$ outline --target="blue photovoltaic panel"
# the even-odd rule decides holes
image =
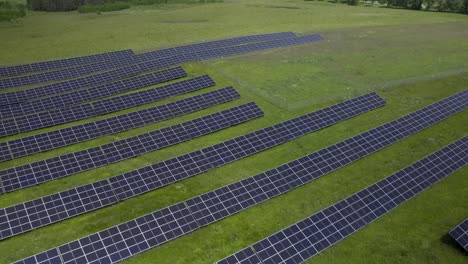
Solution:
[[[56,125],[75,121],[126,109],[137,106],[158,101],[166,98],[191,92],[206,88],[216,84],[207,74],[201,76],[178,82],[129,94],[119,96],[101,100],[86,104],[82,104],[58,109],[45,112],[35,113],[25,116],[17,117],[0,121],[0,136],[6,136],[22,132],[26,132]],[[138,85],[147,86],[153,77],[152,72],[149,79],[141,81]]]
[[[233,87],[228,87],[199,95],[176,101],[166,104],[145,109],[93,122],[52,131],[31,136],[3,142],[0,142],[0,161],[8,160],[74,144],[103,136],[117,133],[169,119],[204,109],[214,105],[220,104],[240,98],[240,96]]]
[[[270,41],[280,39],[294,38],[297,36],[291,32],[282,32],[278,33],[255,35],[222,40],[199,43],[188,45],[169,48],[141,54],[136,55],[135,57],[143,61],[152,60],[179,55],[183,53],[190,53],[208,50],[221,48],[256,42]]]
[[[454,102],[452,96],[439,102],[376,128],[266,172],[229,185],[125,223],[126,230],[131,226],[131,235],[116,236],[104,242],[109,236],[108,228],[102,237],[99,232],[59,247],[62,254],[62,247],[67,253],[63,263],[78,263],[82,262],[99,263],[113,263],[173,239],[172,228],[163,229],[160,225],[147,225],[156,216],[168,216],[176,205],[179,211],[187,206],[196,225],[184,233],[191,232],[205,225],[206,215],[210,214],[218,220],[262,201],[267,197],[273,197],[307,182],[317,176],[317,172],[322,172],[318,166],[325,169],[324,174],[338,168],[341,161],[350,162],[348,158],[356,160],[403,138],[397,132],[404,133],[404,138],[446,118],[448,111],[452,115],[461,111],[456,103],[467,103],[461,98]],[[339,203],[311,217],[311,221],[318,221],[312,229],[303,229],[309,222],[301,223],[280,235],[264,241],[272,243],[271,249],[266,250],[269,244],[254,244],[256,251],[249,247],[221,261],[224,264],[237,263],[282,263],[283,257],[287,259],[286,263],[298,263],[353,232],[354,228],[362,227],[362,221],[375,219],[369,212],[369,208],[382,215],[396,206],[391,200],[401,202],[434,183],[441,178],[466,164],[468,156],[467,150],[468,138],[466,137],[412,165],[412,170],[405,169],[389,177],[390,181],[382,180],[381,182],[400,185],[389,185],[385,186],[377,184],[368,188],[346,199],[346,204]],[[391,136],[376,148],[372,146],[375,142],[362,140],[374,133],[378,137],[383,131],[382,138]],[[417,187],[407,180],[424,173],[432,176]],[[298,244],[296,242],[308,235],[317,241],[313,243],[308,241]],[[373,204],[366,199],[372,193],[381,196]],[[170,217],[172,223],[179,222],[186,217],[182,214],[180,218]],[[199,213],[202,206],[213,212],[204,215]],[[280,256],[272,258],[266,262],[260,260],[269,254]],[[335,227],[328,228],[324,227],[332,221],[336,222]],[[91,244],[95,250],[79,250]],[[281,246],[288,243],[295,244],[293,249]],[[440,162],[443,166],[436,170],[434,165]],[[389,191],[388,187],[396,187],[397,192]],[[295,249],[303,250],[298,256],[291,255],[299,252]],[[375,204],[385,209],[375,210]],[[392,176],[400,177],[401,181],[396,181]],[[416,192],[408,192],[408,188],[413,188]],[[297,232],[298,228],[303,228],[302,233]],[[436,180],[432,177],[439,172]],[[340,214],[336,214],[338,210],[343,210]],[[263,250],[264,254],[255,254]],[[170,233],[169,237],[165,236],[166,232]],[[118,250],[115,245],[120,243]],[[290,236],[294,231],[296,236]],[[105,251],[111,247],[111,252]],[[381,140],[375,137],[375,141]],[[346,217],[346,221],[341,220]]]
[[[146,61],[148,62],[137,64],[143,71],[147,68],[154,69],[167,67],[187,62],[204,60],[214,58],[234,55],[261,50],[290,46],[314,42],[323,40],[323,37],[319,35],[310,35],[308,36],[298,37],[289,39],[271,40],[273,41],[262,42],[237,46],[228,47],[191,53],[182,54],[158,60]]]
[[[340,241],[374,221],[467,164],[468,160],[468,136],[453,143],[370,186],[327,208],[272,235],[235,254],[216,263],[223,264],[252,263],[247,260],[240,258],[247,252],[254,252],[256,256],[252,258],[264,264],[301,263]]]
[[[123,51],[118,51],[84,56],[57,60],[20,65],[4,67],[0,68],[0,77],[5,77],[25,74],[35,72],[46,71],[61,68],[71,67],[79,65],[88,64],[102,61],[107,60],[117,59],[125,57],[129,57],[134,54],[132,50],[121,50]]]
[[[141,70],[136,67],[128,66],[130,67],[121,68],[97,74],[51,84],[34,88],[12,92],[0,94],[0,105],[5,105],[14,104],[36,99],[43,97],[72,91],[101,84],[106,83],[140,74]]]
[[[145,59],[134,58],[118,60],[114,60],[83,66],[52,72],[28,76],[28,78],[19,77],[7,79],[0,79],[0,89],[4,89],[32,84],[64,79],[111,69],[126,66],[133,64],[141,70],[144,71],[160,69],[191,61],[196,61],[213,58],[240,54],[255,51],[301,44],[324,40],[320,35],[311,35],[287,39],[282,39],[235,46],[183,54],[147,61],[141,61]]]
[[[115,162],[169,146],[204,135],[257,118],[263,115],[262,111],[254,102],[242,105],[180,124],[114,142],[98,147],[61,156],[54,159],[45,160],[42,166],[47,166],[51,171],[60,161],[67,168],[67,172],[76,173]],[[0,210],[0,214],[5,215],[9,225],[8,229],[0,225],[0,239],[4,239],[8,236],[12,236],[87,212],[118,202],[118,199],[113,192],[109,181],[104,180],[75,188]],[[89,154],[98,152],[98,155],[91,158]],[[102,163],[96,164],[98,159]]]
[[[145,87],[181,78],[186,77],[187,73],[180,67],[168,69],[140,76],[133,77],[127,79],[109,83],[91,88],[45,98],[34,101],[11,105],[0,106],[0,119],[4,119],[26,115],[39,112],[78,104],[126,92]]]
[[[70,78],[86,74],[91,74],[100,71],[108,70],[116,67],[120,67],[150,60],[154,60],[177,55],[187,52],[193,52],[206,50],[220,47],[236,45],[255,42],[272,40],[284,38],[293,38],[296,36],[291,32],[282,32],[284,33],[279,33],[256,35],[230,39],[195,44],[166,49],[127,57],[104,62],[93,65],[87,65],[84,67],[72,69],[66,69],[55,72],[44,73],[33,77],[27,78],[20,77],[18,78],[12,78],[11,81],[6,81],[3,85],[0,81],[0,90],[3,86],[3,89],[39,83],[46,81],[60,80],[66,78]]]
[[[385,101],[376,94],[371,93],[291,120],[260,130],[255,133],[250,133],[244,136],[200,150],[183,155],[153,166],[142,168],[134,172],[110,178],[116,192],[122,200],[147,191],[148,185],[161,184],[161,182],[171,182],[195,175],[264,150],[288,141],[294,138],[331,125],[341,121],[384,105]],[[0,171],[0,178],[6,192],[12,191],[55,179],[60,178],[75,172],[74,166],[63,166],[61,162],[57,162],[57,166],[51,168],[43,166],[43,162],[37,162]],[[98,154],[98,150],[94,149],[91,153],[79,153],[87,156],[87,162],[104,163],[103,159]],[[167,164],[171,164],[171,168],[175,166],[186,167],[182,170],[170,171]],[[159,169],[167,173],[162,174],[156,173]],[[128,183],[133,183],[137,188],[131,188]],[[153,177],[146,179],[148,173]],[[154,183],[143,182],[147,180]],[[85,159],[80,155],[79,159]],[[259,138],[264,139],[259,142]],[[160,178],[168,178],[163,180]]]
[[[356,98],[267,128],[197,151],[127,173],[113,177],[109,179],[109,189],[115,190],[117,200],[123,200],[147,191],[153,190],[186,178],[256,153],[305,134],[378,107],[386,103],[374,93]],[[42,218],[53,219],[57,221],[74,216],[78,212],[83,213],[109,204],[107,190],[101,190],[97,192],[89,192],[95,185],[102,186],[102,181],[90,184],[45,197],[36,200],[6,208],[6,218],[10,224],[0,231],[1,237],[6,238],[41,226],[37,214],[41,214]],[[123,147],[122,153],[128,153],[125,149],[131,144],[131,151],[140,151],[139,143],[130,143]],[[46,161],[38,164],[54,172],[61,169],[53,164],[48,165]],[[202,123],[202,127],[219,127],[223,122]],[[58,164],[72,170],[74,165],[66,164],[63,158]],[[15,172],[22,174],[32,168],[16,168]],[[71,195],[86,192],[86,196],[65,199]],[[254,109],[248,116],[262,115],[259,109]],[[35,167],[35,174],[40,174],[41,167]],[[157,134],[151,133],[152,136],[156,136],[156,140],[164,138]],[[60,207],[61,216],[56,216],[57,212],[56,207]],[[12,183],[5,178],[3,178],[8,187]],[[110,155],[106,158],[114,159],[115,155]],[[117,151],[113,151],[106,148],[108,152],[120,153]],[[242,150],[232,148],[235,144]],[[43,208],[52,208],[50,213]],[[28,219],[35,219],[35,223],[31,223]],[[35,212],[33,216],[26,212]],[[160,144],[167,144],[163,139]],[[47,220],[44,225],[52,223]],[[53,203],[54,207],[46,206]],[[211,154],[217,152],[217,157]],[[85,166],[91,163],[86,161]],[[150,146],[151,139],[147,142]]]
[[[448,233],[453,237],[451,238],[455,239],[467,252],[468,250],[468,218],[458,225]],[[465,152],[467,148],[468,150],[468,146],[465,146]]]

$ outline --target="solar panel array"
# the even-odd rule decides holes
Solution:
[[[140,74],[141,70],[136,67],[128,66],[130,67],[121,68],[97,74],[51,84],[34,88],[12,92],[0,94],[0,105],[14,104],[36,99],[43,97],[72,91],[105,83],[106,83]]]
[[[63,263],[114,263],[193,231],[209,223],[208,217],[218,220],[267,199],[288,191],[313,179],[317,173],[323,172],[318,166],[326,169],[325,173],[340,167],[340,160],[349,163],[348,159],[358,159],[394,142],[416,132],[466,108],[466,93],[465,98],[458,94],[393,121],[274,169],[163,209],[129,221],[17,262],[19,264],[30,260],[35,261],[40,254],[60,254]],[[313,224],[303,221],[278,236],[272,236],[270,249],[266,250],[265,243],[260,244],[259,251],[264,250],[264,256],[276,254],[280,257],[264,263],[296,263],[308,258],[352,232],[349,228],[362,228],[364,219],[372,221],[375,219],[369,213],[377,204],[381,206],[375,213],[393,209],[398,202],[408,199],[466,163],[468,138],[465,138],[434,154],[416,164],[411,171],[403,170],[376,184],[374,190],[370,187],[347,199],[343,207],[333,206],[305,220],[315,221],[318,217],[323,217]],[[262,263],[250,247],[224,260],[219,263]],[[430,175],[429,179],[418,185],[412,184],[410,176],[423,173]],[[391,136],[388,140],[378,143],[381,132],[388,132],[382,137]],[[302,252],[298,257],[290,255],[294,250]],[[318,239],[312,244],[305,236]],[[375,203],[365,199],[371,197],[377,198]],[[286,243],[293,244],[297,247],[284,247]],[[398,192],[386,191],[391,187]],[[325,227],[335,221],[332,228]],[[370,141],[373,132],[377,136]],[[408,188],[413,188],[415,192],[408,192]],[[297,232],[297,228],[303,228],[303,232]],[[465,104],[461,107],[456,104],[461,102]],[[289,262],[280,262],[286,257]],[[381,182],[390,184],[381,186]],[[339,213],[347,214],[346,218]],[[303,226],[310,226],[307,230]]]
[[[4,142],[0,142],[0,161],[8,160],[74,144],[103,136],[117,133],[158,122],[204,109],[214,105],[220,104],[240,98],[240,96],[233,87],[228,87],[199,95],[176,101],[166,104],[108,118],[89,123],[74,126]]]
[[[280,39],[294,38],[297,36],[291,32],[281,32],[279,33],[253,35],[235,38],[206,42],[174,47],[136,55],[135,57],[143,61],[158,59],[164,57],[169,57],[181,54],[182,53],[190,53],[202,51],[207,50],[233,46],[250,43],[268,41]]]
[[[112,187],[104,190],[96,188],[103,185],[102,181],[83,186],[7,208],[6,219],[11,224],[2,226],[7,229],[0,229],[0,239],[27,231],[41,226],[39,222],[32,224],[29,220],[38,218],[29,214],[29,212],[36,212],[42,215],[46,224],[54,222],[46,219],[53,219],[57,221],[108,205],[120,200],[124,200],[142,193],[162,187],[172,183],[256,153],[305,134],[317,130],[353,116],[363,113],[386,104],[377,94],[372,93],[272,126],[232,139],[222,143],[139,169],[110,178],[109,182]],[[116,200],[109,200],[109,194],[116,194]],[[58,206],[63,217],[56,216]],[[141,147],[132,147],[132,151],[138,151]],[[45,208],[52,209],[51,213],[44,212]],[[50,168],[55,172],[58,168]],[[74,197],[66,199],[65,198],[73,195]],[[263,114],[256,110],[258,115]],[[47,206],[51,203],[55,206]],[[72,168],[63,164],[68,168]]]
[[[103,166],[126,159],[182,142],[209,132],[209,133],[264,115],[259,107],[253,103],[247,105],[205,117],[206,118],[191,121],[161,130],[157,130],[150,133],[128,138],[100,146],[94,147],[44,160],[39,161],[27,164],[17,167],[11,169],[12,174],[4,173],[0,173],[0,178],[6,188],[14,183],[19,183],[23,188],[28,186],[46,181],[71,175]]]
[[[141,154],[163,148],[245,122],[263,115],[263,111],[253,102],[242,105],[180,124],[136,136],[87,150],[85,154],[74,153],[74,155],[66,155],[58,158],[70,171],[83,171],[133,157]],[[9,236],[13,236],[27,231],[90,211],[116,202],[120,200],[114,195],[110,181],[105,180],[89,184],[49,196],[44,197],[15,206],[0,210],[0,215],[5,215],[9,225],[8,229],[0,229],[0,239],[4,239]],[[89,153],[98,153],[91,158]],[[102,163],[96,164],[98,157]],[[46,164],[54,160],[45,160]],[[85,162],[92,159],[94,162]]]
[[[39,74],[35,76],[18,77],[9,79],[3,83],[0,80],[0,89],[4,89],[21,86],[35,84],[48,81],[51,81],[64,79],[111,69],[151,60],[161,59],[162,57],[173,56],[180,54],[180,52],[190,52],[206,50],[222,45],[235,45],[260,41],[266,41],[281,38],[296,37],[292,32],[285,32],[283,33],[279,33],[256,35],[210,42],[190,45],[156,51],[118,59],[114,60],[109,60],[91,65],[85,65],[84,67],[69,69],[65,69],[58,71]]]
[[[202,226],[212,223],[256,204],[284,193],[292,189],[307,183],[375,152],[463,110],[466,106],[467,94],[463,95],[459,94],[427,107],[408,115],[345,140],[273,169],[192,199],[186,201],[192,213],[197,220],[198,224]],[[457,105],[465,99],[465,107]]]
[[[146,71],[160,69],[187,62],[239,54],[260,50],[302,44],[322,40],[324,40],[319,34],[288,39],[282,39],[255,43],[209,50],[187,53],[144,62],[137,58],[124,59],[118,60],[112,60],[99,63],[51,72],[34,75],[4,79],[0,79],[0,89],[4,89],[21,86],[76,77],[82,75],[108,70],[119,67],[127,66],[133,64],[141,70]]]
[[[35,72],[46,71],[61,68],[71,67],[79,65],[88,64],[106,60],[110,60],[133,56],[133,50],[121,50],[123,51],[118,51],[98,54],[78,57],[36,63],[20,65],[4,67],[0,68],[0,77],[5,77],[25,74]]]
[[[157,101],[174,96],[183,94],[209,87],[216,84],[207,74],[194,78],[150,89],[97,101],[90,103],[73,106],[49,111],[45,112],[35,113],[28,115],[0,121],[0,136],[6,136],[29,131],[65,123],[114,112]],[[146,86],[146,81],[141,84]]]
[[[197,52],[182,54],[162,59],[145,62],[137,65],[145,72],[147,68],[152,69],[164,68],[183,63],[221,57],[241,54],[255,51],[288,46],[308,43],[323,40],[323,38],[319,35],[311,35],[307,36],[299,37],[288,39],[283,39],[235,46]]]
[[[327,208],[270,236],[235,254],[216,263],[225,264],[243,263],[256,264],[301,263],[340,241],[374,221],[467,164],[468,160],[468,136],[457,141],[370,186]]]
[[[187,74],[181,67],[177,67],[161,71],[114,82],[101,85],[91,88],[45,98],[29,102],[19,104],[0,106],[0,118],[5,119],[49,110],[78,104],[118,94],[145,87],[181,78],[187,76]]]
[[[467,251],[468,251],[468,218],[451,230],[449,234]],[[465,146],[465,152],[467,148],[468,150],[468,146]]]

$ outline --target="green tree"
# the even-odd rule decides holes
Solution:
[[[15,21],[19,18],[26,16],[26,9],[25,5],[21,4],[12,3],[3,1],[0,1],[0,22],[6,21],[10,22],[11,21]]]
[[[464,0],[462,5],[460,9],[460,12],[466,14],[468,14],[468,0]]]

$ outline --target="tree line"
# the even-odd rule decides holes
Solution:
[[[417,10],[432,10],[453,12],[457,12],[461,13],[468,14],[468,0],[379,0],[379,3],[387,5],[389,7],[396,7]]]
[[[373,4],[377,2],[391,8],[402,8],[416,10],[428,10],[444,12],[455,12],[459,13],[468,14],[468,0],[368,0]],[[336,2],[343,3],[351,5],[357,5],[360,0],[333,0]],[[367,0],[363,0],[363,2],[367,2]],[[307,1],[314,1],[312,0],[304,0]]]

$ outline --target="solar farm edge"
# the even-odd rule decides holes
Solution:
[[[85,74],[92,74],[104,70],[108,70],[112,68],[126,66],[145,61],[152,60],[163,59],[169,56],[175,56],[188,51],[195,50],[193,52],[207,50],[224,43],[231,43],[233,42],[239,44],[249,43],[262,40],[265,41],[274,40],[280,38],[292,38],[296,36],[291,32],[281,32],[283,33],[278,33],[255,35],[209,42],[182,46],[178,47],[165,49],[136,55],[131,57],[127,60],[113,62],[111,59],[104,63],[100,63],[95,65],[89,65],[90,69],[86,69],[86,65],[76,65],[76,69],[69,69],[57,70],[56,72],[42,73],[30,78],[26,77],[13,78],[9,81],[4,82],[5,88],[0,88],[1,89],[7,89],[19,86],[15,82],[15,80],[19,82],[20,86],[35,84],[40,82],[64,79],[65,75],[69,78],[76,77]],[[83,66],[78,72],[79,75],[73,74],[71,73],[78,70],[78,66]],[[57,75],[54,77],[47,79],[47,75]],[[0,87],[2,87],[3,82],[0,82]],[[30,82],[23,82],[24,79]],[[34,81],[34,78],[39,80]],[[9,84],[11,86],[5,85],[5,84]],[[230,47],[233,44],[229,44]]]
[[[468,252],[468,218],[467,218],[449,232],[450,236],[466,251]]]
[[[43,76],[39,74],[36,76],[28,76],[25,81],[24,78],[0,79],[0,89],[5,89],[32,84],[38,81],[45,82],[66,78],[72,78],[81,75],[95,73],[95,72],[109,70],[115,68],[127,66],[132,64],[144,71],[161,69],[187,62],[196,61],[213,58],[239,54],[261,50],[303,44],[323,40],[323,37],[317,34],[287,39],[274,40],[270,41],[229,47],[191,53],[183,54],[165,58],[142,62],[121,62],[108,61],[103,65],[98,64],[100,63],[90,65],[88,68],[75,69],[73,73],[69,72],[51,72],[50,74],[57,76]]]

